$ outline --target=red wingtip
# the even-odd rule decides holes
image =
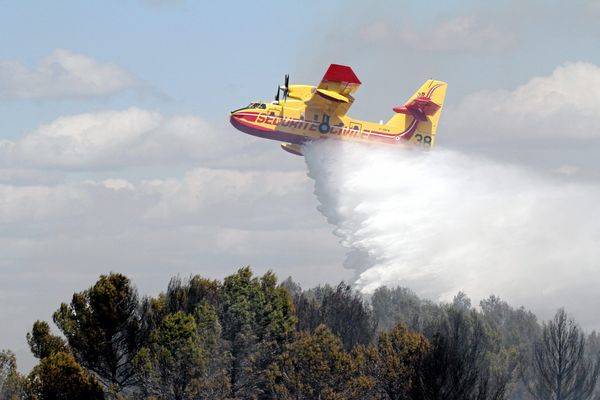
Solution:
[[[336,64],[331,64],[323,78],[324,81],[341,82],[347,82],[353,84],[361,84],[361,82],[355,74],[351,68],[352,67]]]

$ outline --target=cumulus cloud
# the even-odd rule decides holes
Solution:
[[[211,216],[220,215],[214,222],[222,227],[228,220],[233,220],[247,227],[257,225],[266,228],[289,217],[289,209],[301,208],[296,199],[302,197],[309,181],[303,171],[279,172],[219,170],[200,168],[188,172],[182,179],[156,180],[144,181],[143,188],[145,193],[158,193],[161,199],[144,213],[144,218],[150,221],[177,221],[186,223],[211,220]],[[294,218],[289,220],[290,227],[301,222]],[[247,208],[251,204],[252,212]],[[284,203],[284,198],[288,203]]]
[[[81,225],[92,229],[98,223],[108,226],[121,227],[125,223],[133,227],[145,224],[157,226],[192,225],[237,228],[247,227],[256,221],[262,230],[288,220],[290,226],[303,223],[297,219],[299,199],[311,196],[304,193],[309,182],[304,172],[246,171],[203,168],[189,170],[182,178],[151,179],[132,182],[122,178],[112,178],[99,181],[90,180],[52,185],[0,185],[0,222],[5,226],[9,224],[26,224],[36,221],[60,227],[68,217],[84,218],[90,222]],[[118,210],[126,211],[127,217],[122,214]]]
[[[529,82],[512,90],[503,90],[479,92],[468,96],[455,107],[450,106],[444,120],[450,135],[465,138],[473,142],[488,143],[512,140],[525,141],[544,139],[563,139],[584,141],[600,138],[600,115],[597,111],[600,107],[600,68],[592,63],[574,62],[559,66],[548,76],[532,78]]]
[[[35,222],[41,221],[51,218],[55,221],[59,221],[68,216],[79,216],[81,210],[86,209],[90,205],[89,194],[75,187],[63,186],[54,187],[38,185],[34,186],[22,186],[0,185],[0,223],[7,228],[11,224],[17,224],[24,221]]]
[[[408,24],[398,28],[384,21],[376,21],[365,26],[360,33],[365,40],[374,41],[389,40],[419,50],[444,51],[478,51],[493,52],[506,50],[516,44],[516,34],[509,32],[503,31],[494,25],[485,23],[474,17],[468,16],[460,16],[441,21],[431,26],[416,28]]]
[[[113,64],[101,62],[87,56],[62,49],[57,49],[41,60],[32,68],[15,61],[7,60],[0,60],[0,98],[11,99],[78,98],[111,95],[127,89],[141,87],[140,81],[123,69]]]
[[[64,178],[60,172],[52,171],[47,171],[35,169],[12,168],[0,168],[0,184],[21,186],[26,185],[34,185],[38,184],[43,185],[50,185],[62,182]]]
[[[1,348],[26,349],[25,335],[34,319],[47,319],[62,301],[69,301],[70,293],[84,289],[93,283],[100,273],[119,271],[131,277],[143,294],[158,294],[172,276],[195,274],[216,278],[231,274],[238,268],[250,264],[260,274],[271,268],[282,278],[292,275],[306,285],[348,278],[339,264],[341,252],[315,208],[310,182],[304,172],[292,171],[288,172],[195,168],[180,176],[158,179],[130,180],[119,177],[47,184],[0,184],[0,247],[3,251],[0,261],[0,307],[4,316],[11,315],[11,326],[3,330]],[[33,363],[29,354],[20,364],[28,368]]]
[[[125,110],[115,111],[105,111],[61,117],[47,124],[40,126],[16,141],[6,140],[0,141],[0,162],[5,166],[25,166],[73,169],[87,169],[145,164],[154,162],[196,160],[209,158],[217,155],[218,151],[223,148],[225,140],[217,138],[215,131],[205,121],[193,116],[165,116],[158,112],[135,108],[130,108]],[[211,148],[210,154],[205,150]]]

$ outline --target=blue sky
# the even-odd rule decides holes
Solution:
[[[449,89],[437,145],[539,171],[555,178],[595,185],[600,174],[597,158],[600,116],[600,55],[598,51],[600,4],[596,1],[409,2],[399,1],[213,2],[130,0],[122,1],[0,2],[0,295],[0,321],[15,321],[0,326],[0,347],[16,350],[24,370],[33,365],[24,338],[34,319],[46,319],[73,292],[90,286],[101,272],[120,271],[132,277],[143,294],[155,294],[164,289],[171,276],[197,273],[218,279],[249,263],[260,273],[272,268],[282,279],[291,274],[305,286],[356,278],[357,272],[343,267],[345,252],[318,208],[304,160],[280,151],[278,144],[245,136],[228,125],[228,112],[256,99],[270,100],[287,72],[294,83],[317,83],[330,63],[350,64],[363,83],[351,112],[355,117],[376,120],[390,118],[393,106],[403,103],[428,77],[448,81]],[[600,322],[584,312],[588,327],[600,327]]]

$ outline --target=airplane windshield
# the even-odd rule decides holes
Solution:
[[[233,113],[244,110],[251,109],[265,109],[267,108],[265,103],[257,102],[253,102],[248,105],[248,106],[232,111],[232,113]]]

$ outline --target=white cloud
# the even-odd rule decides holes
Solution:
[[[579,167],[573,165],[566,164],[559,166],[554,172],[558,174],[569,176],[571,176],[575,174],[579,171]]]
[[[402,27],[398,28],[384,21],[379,20],[369,24],[361,30],[361,36],[365,39],[371,41],[391,40],[395,44],[400,43],[417,50],[444,51],[475,51],[494,52],[506,50],[516,44],[516,34],[509,32],[503,31],[492,24],[487,24],[474,17],[468,16],[459,16],[442,21],[433,27],[429,26],[416,28],[408,24]]]
[[[31,223],[35,223],[46,220],[50,218],[55,221],[59,221],[68,216],[78,215],[83,208],[87,208],[90,204],[89,194],[76,187],[62,186],[57,187],[36,185],[37,186],[22,186],[0,185],[0,223],[6,227],[10,224],[19,224],[24,221]]]
[[[38,184],[43,185],[47,185],[56,184],[62,182],[64,178],[62,174],[57,172],[32,169],[12,168],[0,168],[0,184],[19,185],[34,185]]]
[[[40,126],[17,141],[0,141],[0,162],[7,166],[24,166],[60,168],[81,170],[97,168],[145,164],[154,162],[196,160],[216,157],[219,151],[226,145],[223,139],[218,140],[214,131],[205,121],[193,116],[164,116],[159,112],[133,108],[120,111],[106,111],[61,117],[48,124]]]
[[[88,288],[102,272],[118,271],[130,276],[143,294],[156,294],[165,288],[171,276],[197,274],[217,279],[232,273],[238,268],[250,264],[260,274],[271,268],[282,278],[292,275],[305,285],[349,279],[350,272],[341,268],[342,251],[317,211],[310,183],[304,171],[277,172],[196,168],[179,177],[134,181],[118,177],[47,185],[0,185],[0,247],[3,251],[0,261],[0,312],[12,322],[2,333],[0,348],[11,348],[27,355],[25,334],[35,319],[49,319],[62,301],[69,301],[71,293]],[[21,366],[30,367],[33,362],[28,359],[19,359]]]
[[[80,226],[92,229],[96,225],[120,227],[125,223],[134,227],[139,225],[174,226],[179,224],[239,228],[255,223],[262,229],[287,220],[290,226],[302,223],[301,214],[307,212],[298,208],[310,195],[306,189],[310,187],[308,178],[304,172],[243,171],[203,168],[198,168],[189,171],[181,178],[143,180],[137,183],[120,178],[105,179],[101,181],[90,180],[54,185],[0,185],[0,224],[27,224],[34,221],[58,227],[65,223],[65,219],[74,216],[88,221]],[[123,213],[127,215],[123,220]]]
[[[295,214],[306,212],[306,208],[298,201],[305,198],[309,180],[304,172],[293,171],[289,172],[241,171],[199,168],[188,172],[182,179],[153,180],[143,182],[140,189],[147,194],[158,194],[161,198],[153,206],[148,208],[143,217],[148,221],[163,221],[191,223],[201,221],[214,223],[222,227],[236,221],[237,226],[259,226],[266,228],[287,220],[288,228],[297,225],[302,225],[303,219],[298,219],[296,215],[290,219],[290,209]],[[219,217],[213,220],[214,215]]]
[[[101,96],[114,94],[120,91],[141,86],[140,82],[128,72],[113,64],[99,62],[87,56],[61,49],[57,49],[41,60],[34,67],[28,67],[16,61],[0,60],[0,98],[36,99],[49,98],[75,98]]]
[[[509,91],[503,90],[480,92],[468,96],[455,107],[449,106],[443,122],[446,127],[447,135],[476,143],[523,142],[546,139],[568,141],[572,142],[600,139],[600,115],[597,111],[600,107],[600,68],[593,64],[581,62],[567,63],[558,67],[548,76],[534,78],[525,84]]]

